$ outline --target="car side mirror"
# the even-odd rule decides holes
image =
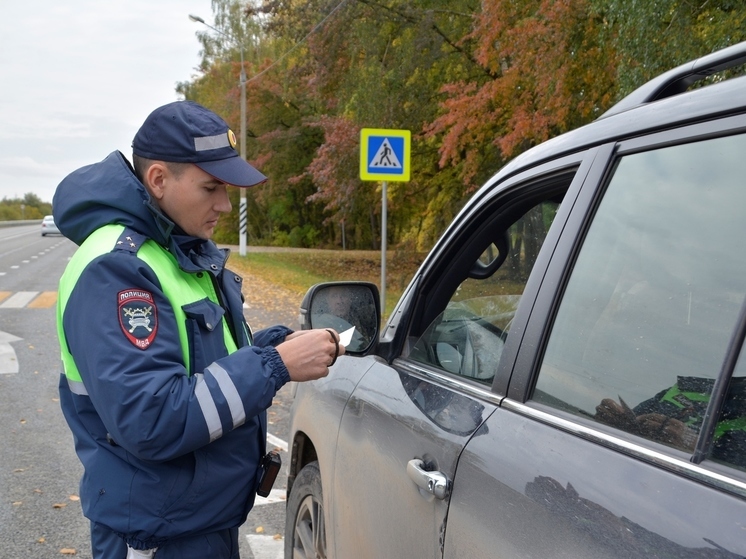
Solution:
[[[318,328],[330,328],[339,333],[351,331],[351,339],[345,350],[349,354],[365,354],[374,344],[378,337],[381,317],[379,293],[376,285],[368,282],[329,282],[314,285],[308,290],[300,306],[299,322],[302,330]]]

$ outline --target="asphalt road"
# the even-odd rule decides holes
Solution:
[[[76,246],[62,236],[41,237],[39,226],[0,227],[0,423],[3,427],[0,431],[0,558],[42,559],[64,556],[91,558],[88,521],[83,517],[77,494],[82,468],[74,452],[72,437],[60,411],[57,390],[60,371],[59,349],[55,324],[56,291],[59,278]],[[241,530],[241,556],[245,559],[278,559],[282,557],[284,525],[287,454],[288,413],[291,387],[286,386],[277,395],[269,412],[268,447],[281,449],[283,467],[269,500],[259,499]],[[277,323],[283,323],[295,328],[296,309],[267,309],[258,307],[246,309],[246,315],[254,330]]]

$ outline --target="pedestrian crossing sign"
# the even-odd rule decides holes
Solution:
[[[410,160],[411,132],[407,130],[377,129],[363,128],[361,132],[360,165],[360,176],[361,180],[378,181],[394,181],[405,182],[410,180]]]

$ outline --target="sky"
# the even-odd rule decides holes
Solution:
[[[0,198],[21,198],[27,193],[33,193],[50,203],[57,185],[68,174],[78,168],[101,160],[117,149],[131,159],[131,142],[138,128],[150,112],[159,106],[181,98],[176,92],[176,84],[197,77],[201,46],[196,37],[197,31],[210,31],[203,24],[189,21],[188,14],[200,15],[208,24],[213,24],[211,0],[5,0],[0,18]]]

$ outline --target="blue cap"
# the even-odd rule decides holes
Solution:
[[[223,119],[213,112],[192,101],[177,101],[155,109],[147,118],[136,134],[132,145],[134,154],[149,159],[180,163],[192,163],[221,182],[238,187],[247,187],[256,185],[266,181],[267,177],[241,158],[236,149],[236,136]]]

